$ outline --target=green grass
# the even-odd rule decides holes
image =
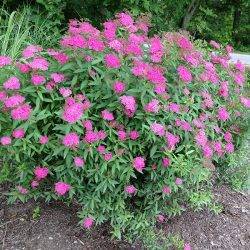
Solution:
[[[37,14],[37,11],[36,11],[30,7],[25,6],[20,9],[9,14],[4,8],[0,9],[0,55],[8,55],[13,58],[17,58],[20,54],[23,48],[29,44],[36,44],[40,45],[44,47],[55,47],[59,39],[60,35],[59,29],[55,25],[55,24],[44,17],[43,14]]]

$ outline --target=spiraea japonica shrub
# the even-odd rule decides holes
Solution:
[[[215,42],[204,48],[199,48],[183,33],[167,33],[162,36],[148,37],[148,24],[143,19],[133,20],[129,14],[119,13],[115,20],[109,20],[103,24],[103,31],[100,31],[87,22],[70,21],[68,32],[61,40],[59,49],[45,49],[37,45],[30,45],[22,51],[22,57],[15,61],[5,55],[0,57],[0,106],[1,110],[0,153],[2,160],[1,181],[11,181],[14,186],[10,200],[18,198],[24,201],[30,198],[60,199],[70,204],[76,202],[83,207],[79,214],[82,224],[86,229],[109,220],[113,229],[114,236],[121,238],[125,232],[128,238],[144,235],[158,221],[162,221],[181,212],[189,205],[196,208],[210,203],[211,197],[208,187],[212,169],[220,166],[240,143],[240,139],[247,123],[246,110],[250,104],[250,99],[247,97],[245,67],[239,62],[233,65],[229,63],[229,54],[233,48],[229,46],[223,48]]]

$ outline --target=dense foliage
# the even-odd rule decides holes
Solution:
[[[7,7],[14,10],[23,3],[28,3],[39,9],[39,15],[42,11],[45,18],[51,20],[58,27],[62,27],[70,18],[82,18],[91,20],[94,25],[98,26],[103,21],[110,18],[119,11],[128,10],[135,16],[144,13],[148,16],[152,17],[152,33],[163,31],[168,31],[180,29],[185,29],[191,32],[192,35],[198,38],[209,40],[216,40],[223,44],[232,43],[236,49],[249,51],[250,42],[249,38],[250,28],[250,4],[248,0],[211,0],[207,1],[201,0],[176,0],[172,1],[162,0],[121,0],[117,1],[111,0],[39,0],[30,1],[24,0],[5,0]]]
[[[231,46],[224,47],[213,41],[209,45],[201,48],[193,43],[185,33],[167,33],[162,37],[148,37],[148,24],[144,17],[134,21],[129,14],[119,13],[115,19],[103,23],[104,30],[100,31],[87,22],[70,21],[68,32],[61,40],[59,49],[45,49],[37,45],[30,45],[24,49],[20,58],[13,60],[4,54],[0,58],[0,105],[1,111],[0,122],[0,153],[4,164],[1,171],[1,181],[10,181],[15,185],[10,200],[31,198],[60,199],[71,204],[74,200],[84,208],[79,214],[85,229],[109,220],[113,228],[113,235],[121,239],[125,232],[128,239],[139,237],[153,244],[151,230],[157,221],[162,222],[168,217],[181,213],[187,205],[198,209],[211,202],[212,197],[208,187],[212,169],[224,162],[239,144],[247,122],[244,112],[250,101],[246,93],[245,67],[239,62],[234,65],[230,65],[228,55],[232,50]]]

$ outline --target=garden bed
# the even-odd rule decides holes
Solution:
[[[58,201],[48,204],[31,201],[25,204],[17,203],[14,205],[7,205],[5,198],[1,197],[0,204],[0,249],[39,249],[43,250],[48,249],[52,250],[83,249],[140,249],[140,246],[132,246],[124,242],[119,242],[110,240],[109,227],[108,225],[101,226],[87,232],[78,226],[77,211],[77,207],[69,208]],[[249,218],[250,210],[249,208],[250,200],[249,194],[232,192],[227,186],[221,186],[214,189],[216,201],[223,205],[223,210],[220,214],[216,215],[206,210],[199,212],[188,211],[177,217],[170,220],[163,225],[164,231],[175,235],[179,234],[186,242],[190,242],[192,249],[235,249],[245,250],[250,244],[250,222]],[[37,219],[31,218],[35,215],[34,210],[38,205],[41,209]]]

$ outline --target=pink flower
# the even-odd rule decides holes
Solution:
[[[218,118],[223,121],[224,121],[228,120],[230,116],[229,115],[229,114],[226,109],[227,108],[222,107],[218,109]]]
[[[83,223],[83,227],[87,229],[89,229],[93,226],[94,220],[90,217],[88,217],[84,219]]]
[[[126,140],[126,136],[127,136],[125,131],[119,131],[117,132],[118,136],[118,139],[122,141]]]
[[[76,167],[83,167],[85,163],[84,159],[80,157],[74,157],[74,163]]]
[[[19,63],[16,64],[16,65],[20,72],[23,73],[27,73],[32,69],[28,66],[30,65]]]
[[[32,180],[31,185],[32,189],[34,189],[38,187],[39,186],[39,182],[35,180]]]
[[[104,58],[106,66],[109,68],[120,68],[121,64],[120,60],[119,59],[116,55],[112,54],[106,54]]]
[[[140,136],[138,131],[134,130],[132,131],[130,131],[129,135],[131,140],[137,140],[139,137]]]
[[[61,95],[65,98],[70,96],[72,93],[71,89],[69,88],[62,87],[58,89],[60,90],[59,91]]]
[[[64,81],[64,78],[65,80],[64,74],[58,73],[52,73],[51,75],[51,79],[56,83],[60,83]]]
[[[7,95],[5,91],[0,91],[0,101],[4,101],[6,99]]]
[[[178,113],[180,112],[180,106],[178,104],[174,103],[170,103],[168,107],[169,110],[173,112]]]
[[[232,141],[232,134],[231,133],[227,131],[224,135],[224,138],[227,143],[228,141],[228,143]]]
[[[133,186],[135,185],[129,185],[125,187],[125,192],[129,194],[133,194],[138,190]]]
[[[17,191],[18,189],[19,193],[26,195],[24,194],[28,194],[28,190],[25,188],[21,186],[17,186]]]
[[[90,120],[86,120],[82,122],[83,125],[85,129],[89,131],[93,129],[93,126],[91,121]]]
[[[161,223],[163,223],[165,221],[165,217],[163,215],[159,214],[158,216],[157,214],[157,221]]]
[[[151,124],[150,128],[153,133],[159,136],[164,136],[165,132],[165,130],[164,126],[158,123],[155,122]]]
[[[176,178],[175,183],[177,185],[182,185],[183,181],[181,178]]]
[[[114,119],[113,113],[112,113],[105,109],[105,111],[104,109],[101,113],[103,119],[109,121],[115,120]]]
[[[159,109],[160,109],[159,105],[159,101],[157,99],[153,99],[152,101],[147,104],[146,104],[144,108],[146,112],[157,113],[158,113]]]
[[[241,96],[240,98],[240,102],[247,108],[250,108],[250,98],[245,97]]]
[[[12,141],[10,137],[8,136],[4,136],[0,138],[0,142],[3,146],[10,145]]]
[[[66,134],[63,138],[63,144],[67,147],[72,149],[76,148],[79,144],[79,138],[77,134],[73,132]]]
[[[204,157],[209,159],[213,156],[213,152],[212,148],[208,145],[204,145],[202,148]]]
[[[112,153],[104,153],[104,157],[103,155],[105,161],[110,161],[111,160],[113,156],[112,157]]]
[[[220,44],[212,40],[208,43],[212,46],[212,47],[216,49],[220,49]]]
[[[123,26],[128,27],[133,25],[133,19],[129,14],[125,13],[120,13],[116,16],[118,17],[120,22]]]
[[[196,143],[200,146],[204,146],[206,145],[208,140],[204,130],[199,130],[197,134],[195,135],[195,139]]]
[[[184,250],[192,250],[191,245],[189,243],[185,243],[184,246]]]
[[[97,147],[97,151],[102,154],[105,153],[106,148],[104,147],[106,146],[100,145]]]
[[[164,186],[162,190],[163,193],[166,194],[170,194],[171,192],[171,188],[167,186]]]
[[[242,62],[238,60],[235,64],[235,68],[241,72],[244,72],[245,70],[245,65],[241,63]]]
[[[83,104],[81,103],[76,103],[68,104],[66,102],[62,116],[62,119],[68,122],[69,123],[75,123],[82,117],[83,113]],[[73,98],[72,102],[74,100]]]
[[[34,58],[33,61],[32,61],[28,64],[32,69],[36,70],[40,70],[44,71],[48,70],[48,68],[49,64],[47,60],[41,57],[42,58]]]
[[[182,49],[187,50],[191,50],[193,47],[192,43],[189,41],[187,37],[182,36],[180,37],[179,37],[177,41],[177,45]]]
[[[234,151],[234,145],[230,142],[229,142],[225,145],[225,149],[227,153],[233,153]]]
[[[3,87],[7,90],[16,90],[20,89],[20,82],[18,78],[16,77],[10,77],[8,80],[3,83]]]
[[[133,166],[137,171],[142,173],[142,172],[145,167],[145,161],[143,157],[137,156],[139,157],[134,158],[133,162]]]
[[[39,141],[39,143],[43,145],[48,143],[49,139],[48,136],[44,135],[45,136],[40,136]]]
[[[213,144],[213,148],[216,153],[220,156],[224,155],[223,154],[222,143],[219,141],[215,141]]]
[[[7,65],[10,65],[12,62],[11,58],[7,56],[0,56],[0,68],[1,68]]]
[[[18,94],[10,97],[7,97],[4,101],[4,105],[8,108],[13,108],[21,104],[25,101],[25,98],[22,96]]]
[[[31,82],[35,85],[39,85],[43,84],[46,80],[44,76],[40,75],[32,75],[31,80]]]
[[[13,120],[19,120],[21,121],[28,120],[31,114],[32,110],[29,104],[26,103],[24,104],[20,106],[19,106],[11,111],[11,116]]]
[[[85,142],[90,144],[98,141],[99,139],[98,133],[90,130],[87,130],[85,135],[84,140]]]
[[[48,173],[49,173],[48,168],[44,167],[38,167],[40,166],[36,167],[34,170],[34,173],[36,177],[37,180],[39,181],[47,177]]]
[[[162,159],[163,168],[164,166],[165,168],[169,166],[170,164],[170,159],[166,157]]]
[[[40,52],[42,51],[42,47],[34,45],[30,45],[28,46],[23,50],[22,54],[24,58],[28,58],[33,57],[35,53]]]
[[[103,42],[103,41],[100,40],[94,37],[90,37],[88,41],[88,45],[89,49],[91,49],[95,51],[99,52],[104,50],[105,46]]]
[[[113,90],[114,88],[115,93],[119,94],[123,92],[124,92],[125,88],[125,84],[123,82],[117,81],[116,81],[113,86]]]
[[[71,188],[72,187],[68,184],[64,182],[58,182],[56,183],[55,184],[55,192],[60,196],[65,195]]]
[[[166,132],[166,137],[168,145],[168,148],[171,150],[175,149],[176,144],[178,144],[180,140],[179,136],[178,135],[174,135],[169,132]]]
[[[22,129],[17,129],[12,132],[12,136],[17,139],[20,139],[24,137],[25,133],[24,129],[20,128]]]
[[[228,82],[226,81],[222,82],[221,82],[219,91],[219,95],[225,98],[226,98],[230,95],[229,94]]]
[[[179,66],[177,69],[178,73],[180,78],[183,82],[188,83],[192,81],[192,75],[188,69],[184,66]]]

